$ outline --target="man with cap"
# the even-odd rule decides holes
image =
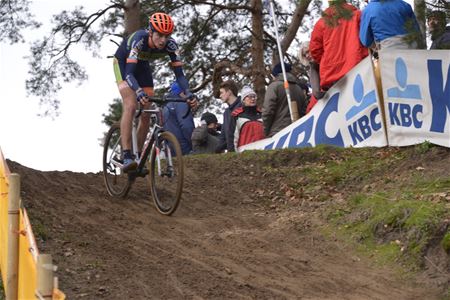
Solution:
[[[264,127],[265,136],[271,137],[284,128],[291,124],[291,119],[283,77],[281,63],[277,63],[272,70],[272,76],[273,80],[268,87],[265,96],[262,111],[262,116]],[[291,72],[291,65],[287,63],[284,63],[287,80],[289,84],[289,90],[291,98],[297,102],[297,106],[300,118],[305,115],[306,105],[306,95],[305,90],[299,81]]]
[[[201,124],[199,127],[195,128],[192,134],[192,140],[193,152],[194,154],[215,153],[215,151],[220,142],[219,136],[220,134],[218,131],[219,126],[217,118],[214,114],[209,112],[204,112],[201,117]]]
[[[189,154],[192,150],[192,145],[191,138],[194,127],[193,115],[189,109],[189,104],[182,102],[170,102],[164,107],[163,112],[163,128],[168,131],[174,134],[180,144],[183,155]],[[170,88],[170,97],[177,97],[186,98],[186,96],[181,88],[177,82],[173,82]]]
[[[440,11],[435,10],[430,12],[427,17],[427,22],[431,36],[432,44],[430,49],[450,49],[450,23],[446,23],[446,12]]]
[[[263,125],[262,121],[261,112],[257,107],[256,102],[257,96],[254,90],[248,86],[244,86],[242,89],[240,94],[242,98],[242,107],[237,108],[232,112],[233,122],[235,123],[234,140],[234,146],[236,150],[240,147],[245,145],[265,138]]]

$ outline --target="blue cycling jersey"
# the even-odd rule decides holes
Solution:
[[[129,86],[135,91],[142,87],[153,87],[152,71],[147,61],[162,58],[169,56],[174,70],[175,75],[180,86],[186,94],[190,94],[187,80],[183,72],[181,59],[178,54],[178,46],[173,38],[169,38],[164,49],[152,48],[149,43],[149,30],[138,30],[128,37],[124,39],[114,55],[118,62],[120,73],[122,80],[126,80]]]

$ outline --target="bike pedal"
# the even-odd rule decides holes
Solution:
[[[149,170],[146,168],[144,168],[140,170],[135,170],[132,175],[135,179],[137,177],[141,177],[143,178],[149,174]]]
[[[128,178],[129,181],[133,181],[138,177],[140,177],[139,172],[136,170],[131,170],[127,172]]]

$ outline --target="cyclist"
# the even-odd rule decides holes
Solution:
[[[136,169],[137,164],[131,150],[131,142],[132,122],[138,102],[146,108],[150,106],[149,97],[154,95],[152,71],[149,65],[148,61],[167,56],[169,56],[174,73],[177,81],[187,98],[190,106],[194,109],[197,107],[198,103],[194,95],[190,92],[188,82],[184,74],[177,44],[171,36],[174,29],[174,23],[171,17],[167,14],[158,12],[153,14],[149,17],[149,25],[147,29],[138,30],[122,41],[114,56],[114,70],[119,91],[123,101],[123,110],[120,124],[121,134],[121,140],[124,157],[123,166],[123,171],[126,172]],[[150,117],[148,114],[142,114],[139,122],[137,134],[137,140],[138,149],[142,148],[149,127]]]

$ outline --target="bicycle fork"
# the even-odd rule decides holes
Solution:
[[[166,143],[161,144],[159,137],[155,142],[156,159],[158,170],[158,176],[168,176],[169,178],[173,176],[173,170],[172,157],[170,149],[168,144]],[[167,161],[167,168],[163,173],[161,166],[161,160],[164,159]]]

